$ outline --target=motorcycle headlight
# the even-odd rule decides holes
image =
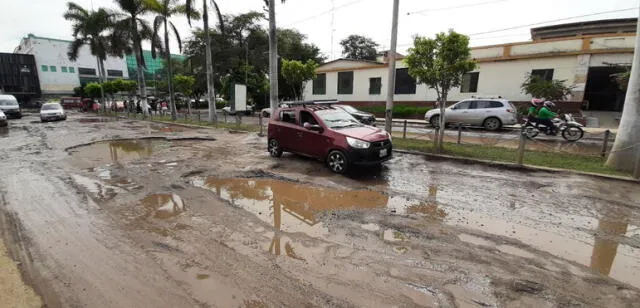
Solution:
[[[346,139],[349,145],[354,148],[359,149],[366,149],[370,147],[370,143],[365,141],[349,137],[346,137]]]

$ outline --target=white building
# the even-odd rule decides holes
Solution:
[[[43,96],[52,96],[69,95],[73,94],[73,89],[89,82],[98,81],[97,68],[98,66],[96,57],[91,54],[88,46],[83,46],[80,50],[77,60],[73,61],[69,60],[67,53],[71,41],[40,37],[30,34],[22,39],[19,46],[15,48],[14,53],[30,54],[34,55],[38,69],[38,75]],[[108,57],[105,62],[105,70],[108,78],[120,78],[129,79],[126,60],[124,58],[112,57]]]
[[[527,74],[538,74],[550,79],[566,80],[565,84],[574,87],[572,95],[567,100],[576,102],[573,106],[580,106],[584,100],[589,102],[588,110],[621,112],[624,94],[612,80],[611,75],[625,70],[631,65],[635,43],[636,19],[618,19],[560,25],[531,29],[533,41],[478,47],[472,48],[472,57],[479,63],[476,70],[463,76],[463,87],[451,91],[448,98],[452,102],[478,95],[499,95],[513,101],[528,101],[532,98],[521,92],[521,86]],[[357,105],[383,104],[386,98],[387,86],[388,65],[384,57],[379,57],[378,61],[367,61],[340,59],[323,64],[317,70],[317,78],[306,83],[304,97],[309,100],[324,99],[335,99]],[[408,76],[406,66],[401,57],[396,62],[397,69],[394,101],[398,104],[430,104],[436,100],[436,92],[422,84],[416,85],[414,79]]]

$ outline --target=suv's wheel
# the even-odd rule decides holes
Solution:
[[[430,123],[432,127],[436,128],[439,127],[440,123],[440,117],[439,115],[435,115],[430,118],[429,123]]]
[[[489,118],[488,118],[484,121],[483,126],[486,130],[493,131],[499,130],[501,128],[502,124],[500,120],[500,119],[493,117]]]
[[[329,167],[333,172],[341,174],[345,172],[346,172],[348,166],[348,162],[347,158],[343,152],[336,150],[330,152],[327,159],[327,163]]]
[[[281,157],[283,153],[283,151],[279,144],[279,142],[275,139],[270,139],[268,143],[268,150],[271,156],[277,158]]]

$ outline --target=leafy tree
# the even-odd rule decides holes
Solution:
[[[101,8],[96,11],[88,11],[77,4],[73,2],[67,2],[67,11],[62,16],[67,20],[72,22],[72,35],[74,39],[68,48],[68,58],[73,61],[77,60],[80,48],[85,45],[89,46],[91,54],[96,57],[97,63],[99,82],[102,83],[105,79],[104,62],[107,56],[112,51],[110,43],[113,38],[109,38],[107,31],[111,29],[113,25],[111,15],[105,9]],[[104,102],[104,92],[100,96]]]
[[[440,109],[440,126],[439,135],[436,141],[437,151],[442,151],[442,143],[444,134],[446,102],[450,89],[460,86],[463,74],[473,70],[477,64],[470,58],[469,37],[458,33],[450,29],[448,33],[442,32],[436,35],[435,39],[427,38],[418,36],[414,38],[414,46],[409,49],[408,56],[404,59],[408,67],[408,72],[417,82],[435,90],[437,94],[437,99]]]
[[[194,77],[179,74],[174,76],[174,84],[176,91],[177,91],[185,95],[190,97],[193,93],[193,85],[194,87],[196,81]]]
[[[318,65],[315,61],[309,60],[305,63],[295,60],[282,60],[282,67],[281,72],[283,77],[291,86],[296,99],[302,99],[302,95],[304,88],[304,82],[311,79],[315,78],[316,74],[315,71]]]
[[[528,74],[525,80],[521,86],[522,91],[526,94],[539,98],[544,98],[548,100],[558,101],[563,100],[569,95],[571,94],[572,88],[565,86],[566,80],[546,80],[540,76],[536,75]]]
[[[115,81],[105,81],[104,83],[103,81],[102,87],[105,94],[111,97],[111,100],[115,99],[114,98],[114,94],[118,92],[119,92],[119,87],[118,89],[119,83]]]
[[[268,105],[269,85],[268,76],[269,68],[268,44],[269,40],[267,31],[261,27],[260,23],[264,18],[263,14],[258,12],[251,12],[243,14],[223,16],[225,28],[224,33],[218,28],[211,30],[212,50],[212,61],[216,91],[223,97],[228,98],[229,91],[228,86],[234,83],[245,83],[245,71],[247,76],[247,91],[248,99],[260,106]],[[307,43],[304,35],[293,29],[278,29],[277,36],[280,55],[284,58],[305,62],[310,59],[321,64],[324,60],[317,46]],[[206,69],[205,42],[203,30],[195,30],[192,37],[185,44],[185,54],[189,57],[190,69],[188,74],[192,74],[196,79],[195,89],[201,91],[206,90],[205,77]],[[279,91],[281,99],[290,99],[294,98],[292,87],[280,76]]]
[[[90,98],[94,99],[102,96],[103,92],[101,84],[95,82],[91,82],[91,83],[86,84],[84,88],[84,93]]]
[[[618,86],[620,90],[625,91],[627,90],[629,82],[631,72],[632,71],[628,70],[627,71],[620,73],[613,74],[612,77]]]
[[[153,24],[153,37],[157,36],[161,27],[164,29],[164,54],[165,58],[168,63],[168,77],[167,79],[169,95],[169,101],[171,109],[171,116],[172,120],[177,120],[177,112],[175,104],[172,83],[173,76],[172,71],[169,43],[169,27],[171,27],[173,33],[178,43],[179,51],[182,51],[182,42],[179,33],[174,25],[169,19],[180,15],[184,15],[191,19],[195,19],[199,18],[199,14],[195,11],[191,10],[188,11],[185,5],[178,4],[178,0],[144,0],[147,7],[150,11],[156,14]],[[157,52],[161,49],[160,42],[153,40],[151,46],[152,56],[155,60]]]
[[[206,72],[207,92],[207,98],[209,110],[209,121],[212,123],[217,123],[217,115],[215,101],[216,97],[215,92],[214,74],[212,60],[212,41],[210,36],[209,19],[207,4],[208,0],[202,0],[203,8],[202,7],[203,24],[205,43]],[[216,12],[218,18],[220,31],[224,31],[223,19],[218,5],[215,0],[211,0],[213,6]],[[186,11],[192,11],[192,7],[195,3],[195,0],[186,0]],[[188,14],[187,17],[190,25],[191,23],[190,17]]]
[[[376,60],[377,49],[376,49],[379,45],[374,41],[370,38],[364,36],[358,35],[351,35],[341,41],[340,44],[342,47],[342,55],[347,58],[351,59],[366,60]]]

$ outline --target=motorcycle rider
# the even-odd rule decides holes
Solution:
[[[530,101],[531,105],[528,109],[527,114],[528,121],[533,124],[537,123],[538,121],[538,114],[540,107],[544,101],[544,100],[536,98],[534,98]]]
[[[552,120],[559,115],[549,109],[556,107],[554,103],[550,101],[545,101],[542,108],[538,112],[538,124],[546,125],[549,135],[556,135],[556,128]]]

